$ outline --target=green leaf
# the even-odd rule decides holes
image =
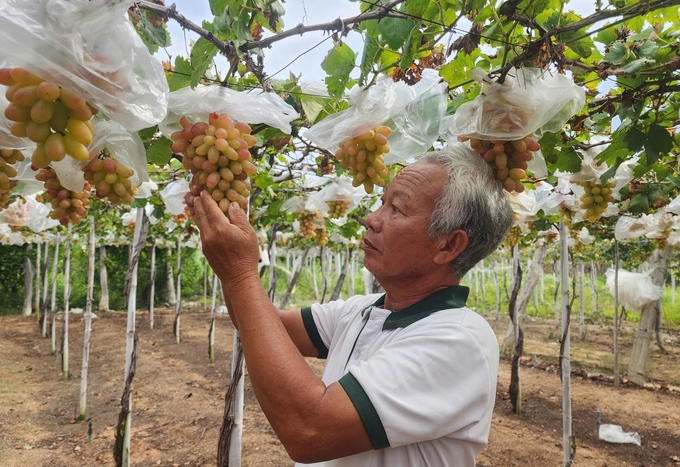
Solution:
[[[135,198],[129,205],[133,208],[143,208],[147,205],[148,201],[146,198]]]
[[[366,78],[371,71],[373,65],[380,54],[380,49],[378,40],[374,37],[370,35],[367,35],[364,45],[360,67],[361,74],[359,80],[360,85],[366,84],[365,83]]]
[[[630,127],[625,133],[623,137],[623,141],[631,152],[637,152],[641,150],[644,146],[645,142],[647,138],[647,135],[635,127]]]
[[[562,150],[559,155],[556,166],[560,171],[568,172],[572,173],[576,173],[580,171],[582,162],[581,157],[579,153],[575,151],[573,147],[569,147]]]
[[[194,45],[191,52],[191,79],[190,84],[192,88],[196,87],[204,76],[207,69],[211,66],[212,62],[218,51],[217,47],[212,43],[201,37]]]
[[[645,193],[637,193],[632,199],[628,209],[632,213],[646,213],[649,209],[649,199]]]
[[[220,16],[226,11],[229,0],[209,0],[210,6],[211,11],[214,16]]]
[[[430,4],[430,0],[410,0],[412,1],[406,2],[406,6],[407,14],[410,15],[420,17],[424,14]]]
[[[157,125],[152,127],[143,129],[138,132],[138,134],[140,137],[142,141],[146,148],[151,143],[158,129]]]
[[[677,188],[680,188],[680,178],[675,176],[670,175],[666,178]]]
[[[409,36],[411,31],[415,25],[415,21],[410,19],[392,18],[383,18],[378,25],[378,30],[382,38],[387,44],[390,49],[395,50],[399,50],[404,44]]]
[[[616,40],[617,38],[617,34],[613,27],[609,27],[600,31],[594,36],[594,40],[603,44],[607,45]],[[606,26],[608,24],[608,23],[604,25]]]
[[[270,186],[274,184],[274,180],[272,176],[267,171],[257,172],[257,174],[255,177],[255,185],[261,189],[265,189]]]
[[[545,231],[549,230],[552,226],[551,222],[547,219],[543,218],[544,219],[539,219],[533,222],[534,226],[537,230],[538,231]]]
[[[616,172],[623,161],[623,160],[619,158],[618,157],[615,164],[614,164],[606,171],[600,176],[601,183],[605,183],[616,174]]]
[[[190,85],[192,71],[190,62],[180,55],[175,58],[174,71],[170,75],[168,82],[170,91],[172,92]]]
[[[673,138],[667,130],[656,124],[655,124],[650,127],[645,144],[645,151],[647,164],[652,165],[663,155],[667,154],[673,149]]]
[[[146,151],[147,161],[160,166],[166,165],[172,156],[172,152],[170,149],[172,142],[166,137],[163,136],[150,144]]]
[[[623,42],[618,41],[611,44],[608,51],[603,58],[606,62],[617,65],[622,63],[627,57],[629,53],[626,46]]]
[[[420,29],[420,23],[417,23],[415,27],[412,30],[404,46],[402,55],[400,61],[399,66],[402,71],[406,71],[413,63],[414,57],[419,50],[421,45],[422,33]]]
[[[627,73],[634,73],[640,70],[643,66],[647,64],[652,64],[656,61],[652,59],[643,58],[639,58],[628,62],[621,66],[620,67],[621,70]]]
[[[300,99],[305,115],[309,123],[311,124],[315,123],[316,120],[322,110],[323,110],[325,103],[328,99],[318,96],[301,95]]]
[[[596,158],[597,162],[601,163],[603,162],[611,166],[618,158],[624,159],[633,153],[629,148],[628,142],[624,141],[627,133],[624,128],[623,130],[617,130],[612,136],[612,141],[609,146],[600,153]]]
[[[355,53],[345,42],[341,45],[337,45],[333,48],[322,62],[321,67],[328,75],[325,80],[330,96],[337,100],[341,98],[347,86],[350,74],[353,70],[355,65]]]
[[[653,169],[656,173],[658,182],[659,181],[663,181],[669,176],[672,171],[672,169],[666,165],[659,163],[657,163],[653,165]]]

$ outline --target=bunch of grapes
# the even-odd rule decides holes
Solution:
[[[90,203],[89,199],[91,187],[90,182],[84,182],[83,192],[74,192],[63,187],[56,174],[52,168],[48,167],[40,170],[36,175],[36,179],[44,182],[45,192],[45,201],[50,202],[53,209],[50,215],[51,218],[59,221],[61,225],[66,225],[70,222],[78,224],[86,214],[86,208]]]
[[[0,69],[0,83],[8,87],[5,96],[10,103],[5,110],[5,117],[14,122],[10,128],[10,132],[17,137],[27,137],[37,143],[31,159],[33,166],[37,169],[46,167],[53,161],[61,161],[67,154],[79,161],[86,161],[89,155],[86,146],[92,141],[94,128],[90,120],[97,110],[76,94],[51,82],[44,80],[21,67]]]
[[[17,171],[11,165],[17,162],[25,160],[22,152],[18,150],[4,149],[0,151],[0,211],[8,204],[12,188],[16,186],[16,181],[11,179],[17,175]]]
[[[573,227],[573,223],[572,221],[574,214],[571,210],[568,209],[566,203],[562,202],[559,207],[559,211],[562,222],[570,231]]]
[[[388,174],[384,161],[384,154],[390,151],[387,138],[391,133],[391,128],[379,125],[368,131],[348,138],[341,142],[335,156],[343,169],[349,169],[349,175],[354,177],[352,183],[356,188],[363,183],[366,193],[372,193],[375,185],[383,187]]]
[[[512,248],[520,242],[522,235],[520,227],[518,225],[514,225],[510,230],[504,242],[508,247]]]
[[[485,140],[460,136],[458,140],[462,142],[469,141],[470,147],[480,155],[491,167],[496,178],[501,181],[504,189],[509,192],[522,193],[525,188],[521,181],[526,175],[526,171],[529,161],[533,159],[533,152],[538,151],[540,147],[539,143],[534,140],[531,134],[519,140],[513,141]]]
[[[251,184],[248,175],[254,175],[257,171],[248,149],[256,144],[256,139],[251,134],[251,126],[242,122],[232,122],[228,115],[214,112],[209,115],[209,122],[201,122],[193,123],[186,118],[179,119],[183,129],[170,135],[173,142],[171,149],[174,153],[183,154],[183,166],[194,174],[190,185],[201,188],[191,192],[195,194],[207,188],[222,211],[226,213],[231,202],[237,201],[243,210],[247,208],[247,198],[250,194]]]
[[[583,214],[583,218],[591,223],[597,221],[607,209],[609,203],[615,201],[611,193],[616,184],[613,180],[602,184],[599,180],[590,182],[578,182],[578,184],[584,188],[585,192],[580,198],[581,203],[580,207],[586,211]]]
[[[321,228],[317,229],[316,234],[315,241],[318,245],[323,246],[325,246],[328,242],[329,241],[326,228],[324,224]]]
[[[351,200],[332,200],[327,202],[327,204],[330,208],[328,218],[341,218],[345,216],[351,203]]]
[[[316,230],[316,224],[319,219],[319,211],[315,212],[299,212],[295,213],[295,218],[299,221],[300,229],[300,233],[304,238],[309,240],[316,239],[317,235]]]
[[[134,199],[136,189],[132,188],[130,177],[134,174],[134,170],[126,167],[104,150],[96,157],[91,160],[83,169],[85,178],[96,190],[96,196],[99,198],[108,198],[109,201],[115,204],[130,204]]]

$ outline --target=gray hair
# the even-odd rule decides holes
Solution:
[[[442,150],[425,153],[419,160],[426,163],[443,167],[447,173],[447,179],[441,194],[436,200],[427,231],[432,239],[459,229],[465,231],[468,237],[468,246],[451,262],[451,269],[456,278],[460,279],[475,265],[494,251],[506,237],[513,223],[513,213],[500,183],[495,177],[490,167],[481,157],[463,145],[455,145]]]

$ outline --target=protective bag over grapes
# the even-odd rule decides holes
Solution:
[[[131,2],[103,0],[5,0],[0,3],[0,58],[6,60],[16,67],[22,67],[41,78],[75,94],[106,114],[108,118],[119,122],[129,130],[134,131],[154,125],[165,118],[169,91],[161,63],[151,55],[126,15]]]
[[[161,131],[173,141],[170,149],[177,154],[182,154],[182,165],[192,173],[190,189],[194,196],[206,189],[223,212],[227,213],[230,203],[237,202],[242,209],[246,209],[252,185],[249,177],[258,172],[249,149],[258,143],[248,123],[263,123],[277,128],[285,132],[290,132],[290,122],[299,114],[276,94],[258,91],[238,92],[221,86],[201,86],[195,89],[185,88],[171,94],[168,118],[160,125]]]
[[[341,176],[335,178],[314,196],[312,197],[321,199],[329,208],[328,216],[331,218],[343,218],[350,212],[355,209],[362,198],[366,194],[361,191],[355,189],[352,185],[352,181],[347,177]]]
[[[525,189],[521,181],[529,170],[537,177],[546,176],[547,170],[538,142],[544,131],[559,132],[568,120],[585,105],[585,92],[565,76],[534,68],[512,68],[502,83],[493,82],[482,69],[474,69],[470,74],[481,86],[481,93],[472,101],[461,105],[452,116],[443,119],[441,131],[444,138],[452,145],[455,140],[467,142],[490,166],[505,190],[520,193]]]
[[[376,84],[367,88],[354,87],[349,93],[349,108],[328,117],[304,132],[303,136],[320,147],[335,152],[336,158],[343,169],[349,169],[349,174],[354,177],[353,185],[358,186],[363,183],[367,192],[371,194],[374,186],[384,186],[387,175],[386,165],[403,161],[421,154],[429,148],[439,136],[439,127],[446,110],[446,87],[435,70],[425,69],[422,74],[422,79],[413,86],[400,82],[395,82],[386,76],[381,77]]]
[[[113,175],[109,176],[111,190],[116,183],[120,181],[126,188],[125,193],[120,187],[116,188],[124,195],[118,195],[124,197],[127,192],[132,197],[132,189],[149,180],[145,149],[142,142],[137,133],[128,131],[119,123],[111,121],[100,121],[96,123],[93,139],[88,148],[90,158],[86,161],[77,161],[71,158],[66,158],[61,161],[51,163],[64,187],[73,191],[80,191],[89,175],[88,169],[93,172],[99,171],[105,177],[106,170],[105,165],[110,165]],[[112,191],[107,191],[101,196],[102,190],[97,188],[101,181],[94,173],[90,176],[96,177],[88,181],[98,192],[98,197],[104,197]],[[114,196],[112,202],[119,204]],[[104,162],[109,158],[113,162]],[[101,161],[101,168],[99,162],[93,162],[96,160]]]

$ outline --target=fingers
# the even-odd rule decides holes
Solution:
[[[218,223],[226,221],[229,223],[215,201],[214,201],[209,192],[203,191],[200,195],[194,198],[193,203],[193,213],[194,220],[200,229],[203,227],[208,227],[211,225],[218,225]]]
[[[231,223],[243,229],[250,227],[250,224],[247,219],[244,211],[239,206],[238,202],[232,202],[229,206],[227,213],[227,215]]]

